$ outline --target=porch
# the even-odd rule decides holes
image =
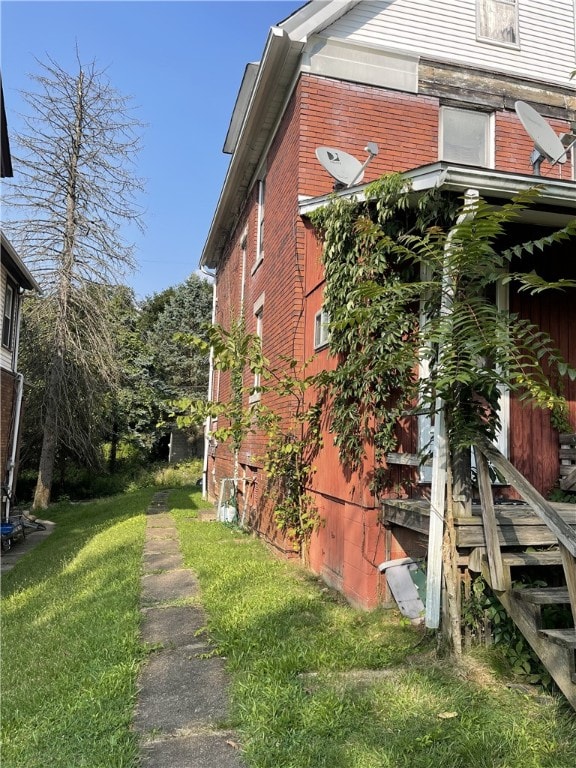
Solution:
[[[483,440],[475,448],[480,499],[472,501],[470,513],[451,516],[445,522],[444,509],[436,511],[429,500],[398,500],[387,499],[382,502],[382,522],[387,531],[387,553],[393,538],[399,539],[398,532],[412,532],[413,537],[428,542],[428,554],[435,529],[448,525],[452,561],[465,590],[470,583],[470,573],[481,573],[511,617],[550,673],[572,706],[576,709],[576,631],[574,627],[560,629],[545,625],[542,607],[548,605],[568,605],[576,621],[576,504],[547,501],[496,448]],[[512,501],[495,498],[489,475],[488,461],[521,497],[523,501]],[[534,580],[534,569],[546,587],[532,587],[518,583],[524,573]],[[571,480],[573,469],[572,465],[563,468],[561,478],[565,481],[566,469]],[[574,456],[565,457],[561,439],[561,462],[568,459],[573,462]],[[461,595],[461,586],[453,584],[454,595]],[[576,442],[576,435],[569,435],[572,447]],[[436,571],[438,587],[440,573]],[[432,583],[429,570],[428,584]]]

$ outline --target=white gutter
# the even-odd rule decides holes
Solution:
[[[297,63],[303,47],[302,43],[292,41],[286,32],[278,27],[271,27],[249,103],[236,142],[236,149],[231,159],[199,264],[212,268],[216,266],[222,249],[230,231],[236,222],[247,191],[257,165],[261,161],[263,148],[278,112],[284,102],[283,96],[278,94],[278,83],[286,81],[286,89],[292,80],[292,73]]]
[[[556,208],[561,207],[574,211],[573,217],[576,213],[576,182],[572,181],[553,180],[545,178],[462,166],[452,166],[442,161],[406,171],[402,176],[410,181],[412,191],[417,193],[435,188],[463,193],[470,188],[478,189],[481,196],[509,199],[513,195],[530,189],[536,186],[540,187],[539,206],[548,205]],[[334,197],[354,198],[360,202],[365,201],[367,183],[335,192],[330,192],[318,197],[302,198],[299,203],[299,214],[305,216],[329,203]]]

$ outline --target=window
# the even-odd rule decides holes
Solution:
[[[457,163],[485,167],[491,167],[493,163],[492,157],[491,124],[491,117],[488,113],[449,107],[442,107],[440,111],[440,159]]]
[[[264,255],[264,233],[265,211],[265,189],[266,185],[265,178],[259,181],[258,194],[258,209],[257,232],[256,266],[262,261]]]
[[[323,348],[328,344],[330,335],[329,332],[329,324],[330,320],[329,316],[323,308],[320,311],[316,313],[314,323],[314,349],[317,350]]]
[[[477,0],[477,35],[478,39],[508,46],[518,47],[519,42],[518,25],[518,5],[517,0]]]
[[[255,334],[262,342],[263,334],[264,295],[264,294],[262,294],[254,305],[255,329]],[[259,400],[261,395],[259,388],[261,384],[261,375],[259,371],[254,371],[253,390],[249,398],[249,402],[255,402]]]
[[[2,327],[2,345],[9,349],[13,349],[14,337],[14,333],[16,318],[16,311],[17,305],[15,288],[12,283],[7,282],[4,299]]]

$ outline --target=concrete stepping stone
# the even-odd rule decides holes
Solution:
[[[234,743],[234,734],[225,732],[217,733],[204,733],[175,738],[163,741],[156,741],[145,744],[142,750],[142,768],[242,768],[239,750],[230,745]]]
[[[162,526],[164,527],[152,528],[146,531],[146,538],[148,542],[155,539],[171,539],[178,540],[179,538],[177,530],[175,526],[171,528],[166,526]]]
[[[174,539],[167,539],[155,538],[146,541],[144,545],[144,555],[163,553],[166,554],[180,554],[180,549],[179,542]]]
[[[164,570],[170,570],[182,568],[183,564],[183,556],[179,553],[152,552],[148,554],[144,554],[143,561],[143,570],[148,573],[153,571]]]
[[[158,527],[166,527],[164,526],[174,527],[174,521],[170,514],[158,514],[146,518],[146,525],[147,529]]]
[[[197,595],[199,591],[198,582],[190,570],[181,568],[156,574],[146,574],[142,576],[142,600],[144,604],[168,602]]]
[[[141,630],[143,642],[154,644],[161,643],[172,648],[183,647],[189,649],[193,646],[207,648],[209,642],[204,632],[199,633],[206,625],[206,616],[202,608],[193,606],[169,606],[167,607],[152,607],[145,610]]]
[[[200,726],[216,728],[228,715],[226,697],[222,695],[226,685],[223,659],[215,657],[203,658],[185,649],[163,650],[151,655],[140,676],[138,703],[134,723],[136,729],[143,735],[159,731],[168,733]]]

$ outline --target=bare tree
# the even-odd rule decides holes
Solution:
[[[31,325],[43,336],[48,351],[43,404],[43,437],[34,507],[45,508],[49,503],[56,456],[60,448],[90,457],[97,433],[96,402],[99,393],[114,384],[117,368],[109,316],[108,288],[133,266],[132,247],[122,238],[122,228],[129,222],[141,227],[141,210],[137,201],[143,185],[134,173],[134,162],[140,146],[141,123],[133,116],[130,100],[112,88],[104,72],[97,70],[94,63],[83,67],[77,53],[78,71],[71,75],[49,57],[47,63],[39,63],[42,72],[31,77],[36,89],[22,94],[32,112],[24,117],[24,130],[15,136],[14,184],[5,200],[14,216],[8,227],[44,291],[43,300],[35,303],[37,322]]]

